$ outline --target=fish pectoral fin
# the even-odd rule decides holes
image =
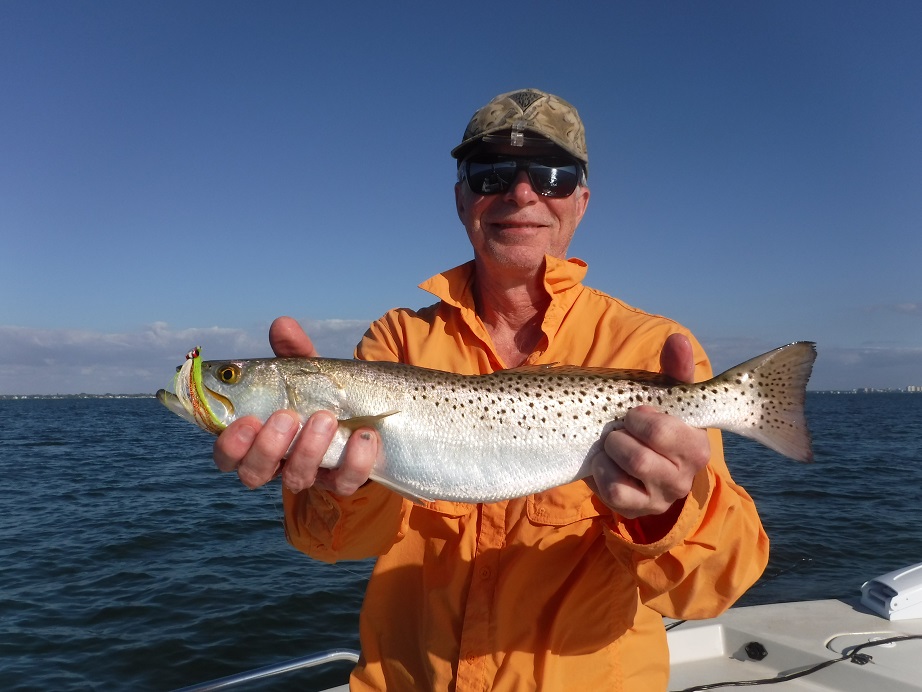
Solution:
[[[423,506],[423,503],[427,502],[432,503],[433,499],[420,497],[414,494],[404,487],[397,484],[390,480],[379,477],[372,473],[371,480],[382,485],[395,493],[417,505]]]
[[[354,432],[360,428],[365,427],[377,428],[381,420],[392,415],[399,413],[399,410],[392,410],[381,414],[360,416],[339,420],[339,425],[346,428],[352,432]]]

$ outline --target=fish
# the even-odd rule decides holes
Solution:
[[[255,416],[263,422],[277,409],[295,410],[303,422],[320,409],[333,412],[340,424],[321,466],[328,468],[339,466],[348,436],[363,426],[377,429],[384,449],[369,478],[417,502],[443,500],[466,503],[494,502],[532,494],[590,476],[592,459],[602,448],[606,434],[622,427],[625,414],[634,407],[646,404],[698,428],[716,428],[750,438],[796,461],[809,462],[814,458],[804,412],[806,388],[816,356],[816,344],[802,340],[766,352],[704,382],[689,384],[647,371],[553,365],[531,365],[480,375],[463,375],[397,363],[310,357],[203,361],[200,348],[192,349],[174,377],[172,392],[161,388],[156,397],[174,413],[216,435],[242,416]]]

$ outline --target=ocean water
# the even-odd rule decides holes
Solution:
[[[368,562],[327,565],[310,560],[285,543],[278,485],[250,492],[231,474],[218,473],[211,460],[212,437],[167,412],[155,399],[107,399],[0,400],[0,648],[0,688],[7,690],[169,690],[335,647],[357,648],[357,615],[370,567]],[[809,394],[807,404],[816,457],[814,465],[798,465],[737,436],[724,436],[733,477],[753,495],[773,543],[767,575],[741,600],[746,604],[853,596],[867,579],[922,559],[922,394]],[[317,689],[345,680],[348,663],[319,672],[310,671],[246,689]]]

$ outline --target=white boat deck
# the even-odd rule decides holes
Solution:
[[[868,610],[855,600],[826,600],[733,608],[717,619],[683,622],[668,631],[671,670],[669,692],[693,689],[733,689],[735,685],[715,687],[716,683],[735,683],[766,679],[779,679],[765,687],[783,692],[922,692],[922,618],[900,621],[890,621]],[[855,647],[898,636],[920,637],[862,649],[858,652],[872,658],[864,666],[847,659],[792,679],[784,678],[836,660],[851,652]],[[760,661],[753,660],[746,654],[746,646],[756,641],[764,647],[765,655]],[[349,686],[341,686],[327,692],[347,692]]]
[[[922,618],[892,622],[865,608],[856,600],[828,600],[733,608],[720,617],[711,620],[682,622],[668,632],[671,665],[670,692],[718,683],[777,678],[802,671],[850,653],[854,647],[878,640],[907,635],[922,636]],[[845,660],[770,688],[785,692],[817,691],[858,692],[922,692],[922,637],[862,649],[859,653],[871,656],[871,661],[863,665]],[[746,645],[758,641],[767,653],[761,661],[753,660],[746,654]],[[732,689],[728,687],[709,687],[705,689]]]
[[[780,692],[922,692],[922,618],[891,621],[868,610],[856,598],[852,600],[825,600],[733,608],[716,619],[679,622],[668,630],[671,671],[668,691],[676,692],[718,689],[725,690],[761,679]],[[357,660],[358,652],[334,650],[184,689],[180,692],[212,692],[335,660]],[[863,648],[856,653],[855,648],[895,637],[915,637],[909,639]],[[764,655],[755,661],[746,651],[762,649]],[[863,660],[863,665],[850,659],[834,661],[850,653]],[[348,684],[331,688],[325,692],[348,692]]]

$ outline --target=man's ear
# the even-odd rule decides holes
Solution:
[[[454,189],[456,205],[456,210],[460,220],[464,223],[464,205],[462,197],[461,183],[460,181],[455,184]]]

